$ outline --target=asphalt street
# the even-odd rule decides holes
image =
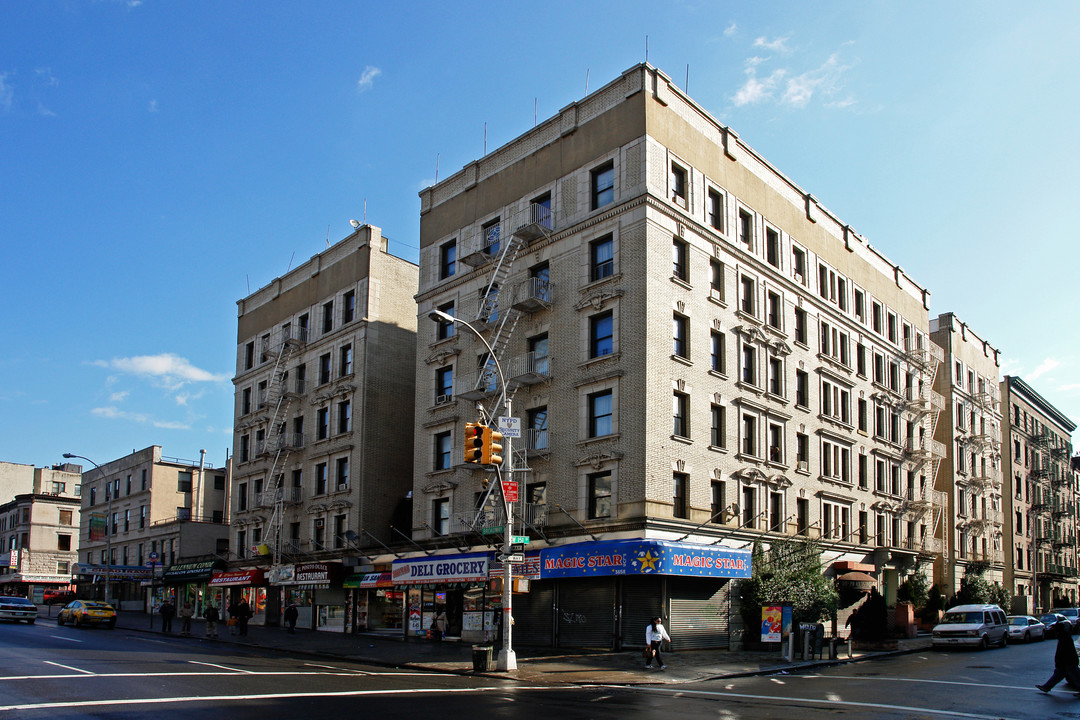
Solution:
[[[1033,689],[1051,672],[1053,643],[1040,643],[984,652],[922,652],[809,671],[658,685],[566,684],[555,678],[540,682],[377,666],[340,658],[322,659],[271,649],[239,646],[125,630],[59,628],[45,621],[34,626],[0,624],[0,717],[39,718],[227,718],[231,720],[328,717],[335,715],[414,718],[418,715],[458,718],[639,718],[678,715],[681,720],[728,718],[1034,718],[1080,718],[1080,700],[1063,685],[1048,696]]]

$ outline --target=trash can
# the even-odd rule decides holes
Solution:
[[[486,672],[490,671],[492,663],[492,646],[483,646],[475,645],[472,647],[473,655],[473,672]]]

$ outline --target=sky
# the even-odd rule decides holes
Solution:
[[[709,112],[931,292],[931,316],[951,311],[1002,352],[1002,374],[1018,374],[1073,420],[1080,422],[1080,340],[1073,330],[1072,247],[1080,187],[1080,78],[1080,2],[704,2],[515,2],[429,3],[111,0],[0,0],[0,239],[5,269],[0,287],[0,460],[49,467],[69,451],[103,463],[156,443],[166,456],[224,464],[231,445],[237,301],[351,233],[350,218],[380,226],[395,255],[418,261],[419,191],[514,138],[643,60],[659,68]]]

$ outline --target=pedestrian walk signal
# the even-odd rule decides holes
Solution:
[[[480,464],[482,461],[484,450],[484,431],[489,431],[488,428],[479,423],[469,423],[467,422],[465,426],[464,447],[464,462]]]

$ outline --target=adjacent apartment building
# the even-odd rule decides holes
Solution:
[[[41,603],[46,590],[67,590],[71,588],[72,570],[78,559],[80,518],[81,469],[78,465],[62,464],[47,468],[2,463],[7,471],[30,481],[29,487],[0,506],[0,593],[24,596]]]
[[[227,551],[226,498],[226,470],[207,463],[203,451],[198,461],[162,456],[162,446],[155,445],[82,472],[79,563],[74,570],[81,597],[103,599],[105,583],[109,578],[109,599],[124,609],[147,610],[165,589],[160,585],[153,585],[158,597],[152,597],[148,581],[184,560],[211,560]]]
[[[408,499],[412,486],[412,401],[414,390],[417,266],[391,254],[379,227],[358,224],[351,235],[238,302],[233,473],[230,497],[231,559],[236,567],[269,567],[268,577],[257,573],[230,590],[248,598],[260,621],[277,623],[283,602],[298,602],[303,627],[320,607],[323,621],[340,629],[346,604],[342,581],[345,558],[361,544],[394,542],[394,512],[404,513],[403,532],[408,533]]]
[[[931,340],[943,350],[943,367],[937,378],[932,399],[943,404],[944,410],[935,431],[935,439],[942,444],[945,456],[937,477],[937,488],[945,494],[946,502],[942,554],[935,571],[935,581],[946,595],[954,596],[960,587],[960,581],[970,568],[988,581],[1004,584],[1005,547],[1002,489],[1002,415],[999,386],[999,352],[952,313],[945,313],[931,321]]]
[[[1072,466],[1071,434],[1077,426],[1020,377],[1006,375],[1000,385],[1002,404],[1003,469],[1005,474],[1004,510],[1011,522],[1005,536],[1005,583],[1014,595],[1014,612],[1044,612],[1052,607],[1074,607],[1078,601],[1077,526],[1078,490],[1077,475]]]
[[[682,647],[737,644],[740,625],[730,572],[754,543],[801,537],[820,540],[827,574],[861,589],[873,584],[890,599],[909,572],[929,573],[940,544],[942,499],[934,480],[943,451],[933,438],[938,411],[932,388],[943,354],[930,340],[929,293],[842,220],[686,95],[662,72],[644,63],[422,193],[412,537],[449,556],[488,551],[509,524],[490,488],[491,469],[463,462],[463,423],[502,416],[504,385],[523,430],[511,442],[520,495],[512,510],[513,527],[529,535],[528,591],[514,596],[515,636],[526,642],[572,646],[636,646],[651,613],[668,616]],[[426,577],[422,581],[450,613],[451,631],[478,627],[475,610],[493,608],[484,577]],[[435,309],[471,324],[486,343],[460,322],[428,317]],[[723,563],[708,555],[718,550],[732,554]]]

